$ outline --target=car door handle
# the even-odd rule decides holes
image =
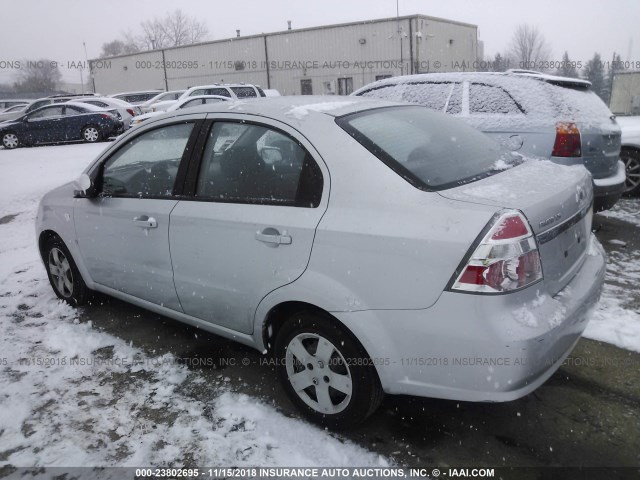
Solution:
[[[141,215],[143,216],[135,217],[133,220],[134,224],[142,228],[157,228],[158,225],[156,219],[152,217],[150,217],[146,215]]]
[[[279,245],[288,245],[292,244],[292,237],[288,235],[286,230],[281,233],[275,228],[268,228],[257,232],[255,237],[258,241],[272,245],[276,246]]]

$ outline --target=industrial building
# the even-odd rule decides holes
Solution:
[[[248,36],[238,36],[234,38],[94,60],[90,61],[92,90],[103,94],[157,88],[169,90],[214,83],[252,83],[264,88],[277,89],[282,95],[313,94],[332,94],[345,95],[375,80],[397,75],[434,72],[473,70],[474,63],[482,57],[475,25],[421,15],[412,15],[360,22],[301,29],[290,29],[273,33]]]
[[[610,109],[614,114],[623,115],[640,115],[640,70],[630,70],[628,71],[619,71],[614,74],[610,102]]]

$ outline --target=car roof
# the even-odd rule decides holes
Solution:
[[[125,92],[121,92],[113,94],[107,95],[110,97],[114,97],[122,95],[131,95],[142,94],[146,94],[157,93],[155,94],[165,93],[165,91],[161,90],[157,90],[152,90],[133,91]]]
[[[512,85],[517,84],[525,84],[532,81],[543,82],[559,86],[576,87],[587,89],[591,86],[591,83],[585,80],[573,78],[555,76],[533,71],[521,71],[516,70],[505,72],[453,72],[433,73],[399,76],[380,80],[367,85],[353,93],[356,95],[367,90],[406,83],[423,82],[465,82],[463,81],[491,84],[507,88]]]
[[[107,111],[107,109],[80,101],[70,101],[65,103],[64,104],[64,105],[73,106],[86,109],[86,110],[96,112],[103,112]]]
[[[304,123],[320,117],[336,117],[371,109],[395,106],[406,107],[415,107],[415,105],[361,97],[325,96],[282,96],[280,97],[262,97],[207,104],[188,109],[189,113],[230,113],[247,114],[271,118],[288,123]],[[170,117],[175,115],[177,111],[163,114],[155,118],[159,120]]]
[[[225,87],[229,88],[234,87],[244,87],[257,88],[257,86],[253,84],[241,83],[217,83],[219,84],[201,85],[194,86],[189,88],[185,91],[190,91],[199,89],[210,88],[216,88]]]

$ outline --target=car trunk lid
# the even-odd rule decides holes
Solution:
[[[438,192],[443,196],[450,199],[519,210],[525,214],[537,239],[543,271],[545,284],[552,296],[565,287],[579,268],[586,252],[591,228],[593,192],[591,178],[588,172],[582,165],[564,166],[545,160],[530,160],[519,165],[487,178],[465,185]]]

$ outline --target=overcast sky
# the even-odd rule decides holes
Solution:
[[[84,41],[90,58],[95,58],[100,54],[102,44],[119,37],[122,32],[138,30],[139,23],[177,8],[206,22],[212,40],[234,37],[237,28],[245,35],[286,30],[286,20],[292,20],[293,28],[298,28],[396,16],[396,0],[236,0],[232,1],[206,0],[112,0],[105,1],[53,0],[3,0],[3,21],[0,30],[0,76],[0,82],[13,81],[13,72],[1,62],[24,59],[50,58],[59,61],[85,60]],[[625,0],[399,0],[400,15],[423,14],[475,24],[479,26],[479,39],[485,43],[485,56],[506,50],[517,24],[527,23],[537,26],[552,47],[552,60],[560,60],[564,51],[568,51],[571,59],[586,62],[597,51],[608,61],[614,51],[619,52],[624,60],[640,60],[640,0]],[[66,81],[79,81],[79,72],[61,69]]]

